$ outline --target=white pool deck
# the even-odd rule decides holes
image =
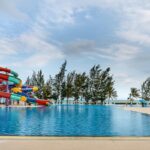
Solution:
[[[137,112],[141,113],[148,114],[150,115],[150,107],[123,107],[124,110]]]
[[[149,150],[150,148],[150,137],[0,137],[0,149],[3,150]]]

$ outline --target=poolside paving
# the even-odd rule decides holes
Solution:
[[[81,137],[83,138],[77,137],[79,138],[73,137],[42,137],[44,138],[38,137],[20,137],[22,138],[16,137],[1,137],[0,140],[0,149],[5,150],[35,150],[33,149],[40,150],[149,150],[150,148],[150,137],[137,137],[139,138],[131,137],[95,137],[97,138],[91,137]]]
[[[150,107],[124,107],[123,106],[124,110],[137,112],[141,113],[148,114],[150,115]]]

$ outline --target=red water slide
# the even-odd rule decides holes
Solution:
[[[6,72],[7,73],[11,73],[11,70],[7,68],[0,67],[0,71]]]
[[[1,74],[0,72],[0,79],[6,81],[8,81],[9,76],[5,74]]]
[[[6,91],[7,87],[7,85],[0,85],[0,91]]]
[[[49,104],[49,100],[45,100],[37,99],[36,102],[38,105],[48,105]]]

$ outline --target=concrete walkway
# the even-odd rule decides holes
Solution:
[[[75,138],[77,137],[0,137],[0,150],[149,150],[150,148],[150,137],[137,137],[139,138],[131,137],[98,137],[94,138],[90,137],[84,137],[86,138],[81,137]]]
[[[124,110],[132,111],[142,113],[149,114],[150,116],[150,107],[124,107]]]

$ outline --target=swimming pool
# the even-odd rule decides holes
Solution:
[[[0,108],[0,135],[30,135],[37,136],[35,135],[46,136],[150,136],[150,116],[144,114],[133,112],[123,110],[114,106],[110,106],[74,105],[57,105],[55,106],[46,107],[40,108]]]

